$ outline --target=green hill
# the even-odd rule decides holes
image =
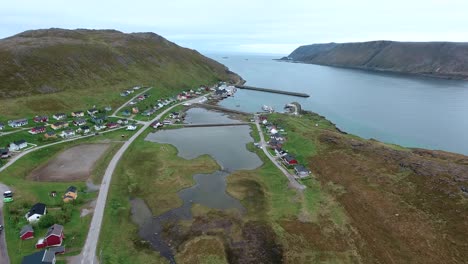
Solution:
[[[339,44],[335,43],[306,45],[299,47],[288,56],[289,60],[314,64],[362,69],[367,70],[384,71],[424,75],[443,78],[468,79],[468,43],[440,42],[405,42],[383,41],[370,41],[372,42],[350,43],[343,43]]]
[[[211,84],[220,80],[238,81],[239,77],[231,72],[224,66],[200,54],[194,50],[183,48],[154,33],[137,33],[127,34],[113,30],[85,30],[46,29],[27,31],[0,41],[0,112],[6,116],[16,116],[20,113],[32,113],[38,111],[53,111],[72,108],[80,108],[90,104],[105,104],[116,105],[121,101],[117,93],[121,90],[135,85],[145,85],[167,90],[193,87],[203,84]]]

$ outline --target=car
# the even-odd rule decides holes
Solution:
[[[3,194],[4,197],[3,200],[5,203],[13,202],[13,192],[11,191],[5,191]]]

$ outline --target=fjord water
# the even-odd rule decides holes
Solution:
[[[373,72],[314,65],[273,61],[274,56],[250,55],[224,55],[207,55],[224,64],[247,81],[247,85],[300,92],[311,94],[309,98],[301,98],[251,91],[241,90],[236,93],[235,97],[221,102],[221,106],[249,111],[259,111],[262,104],[272,105],[281,112],[284,104],[294,101],[299,102],[303,108],[323,115],[336,124],[341,130],[366,138],[373,138],[386,142],[409,147],[419,147],[468,154],[468,81],[448,80],[415,76]]]

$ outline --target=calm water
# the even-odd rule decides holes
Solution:
[[[258,156],[246,149],[246,144],[253,141],[250,135],[250,126],[234,126],[230,127],[212,127],[186,128],[170,130],[164,130],[149,134],[145,139],[154,142],[174,145],[178,150],[178,156],[187,159],[193,159],[202,155],[207,154],[214,158],[222,169],[211,174],[195,174],[193,178],[196,184],[189,188],[179,191],[178,195],[184,204],[155,218],[142,199],[132,199],[132,219],[139,227],[139,235],[146,240],[157,250],[172,263],[175,263],[172,247],[161,238],[162,228],[165,223],[171,222],[176,223],[180,220],[188,220],[192,219],[191,208],[194,203],[217,209],[237,209],[243,213],[244,209],[240,202],[226,193],[226,177],[235,170],[251,170],[261,166],[262,162]],[[187,111],[186,123],[233,123],[238,121],[229,118],[224,114],[203,109],[194,108]]]
[[[221,102],[222,106],[250,111],[259,111],[262,104],[273,105],[280,111],[285,103],[296,101],[302,104],[303,108],[324,115],[341,129],[365,138],[372,138],[405,146],[437,149],[468,154],[468,81],[455,81],[391,74],[378,73],[305,64],[288,63],[273,61],[271,56],[229,55],[229,59],[222,59],[223,55],[209,55],[214,59],[224,64],[244,78],[248,85],[309,93],[311,97],[306,99],[244,90],[236,93],[235,97]]]

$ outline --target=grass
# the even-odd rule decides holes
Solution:
[[[87,193],[83,192],[86,186],[84,182],[41,182],[31,181],[26,178],[32,170],[47,162],[64,150],[79,144],[107,141],[120,137],[119,131],[115,131],[96,137],[92,137],[64,143],[37,150],[28,154],[0,173],[0,181],[9,186],[13,190],[15,194],[13,203],[6,204],[4,208],[5,222],[5,231],[9,254],[12,263],[20,263],[23,256],[33,253],[35,250],[34,246],[38,238],[46,234],[46,228],[35,227],[36,234],[35,239],[24,241],[19,239],[19,231],[26,222],[24,215],[34,203],[41,202],[46,204],[51,214],[55,214],[60,211],[62,204],[61,196],[68,186],[73,185],[78,187],[79,193],[78,199],[72,208],[70,215],[70,220],[64,225],[66,238],[65,245],[70,254],[75,254],[79,253],[86,237],[91,216],[80,217],[80,210],[83,205],[96,197],[96,193]],[[102,173],[99,168],[105,167],[109,160],[104,158],[97,162],[97,166],[93,172],[93,176]],[[57,197],[53,198],[48,194],[52,191],[57,191]],[[113,151],[112,147],[107,153]]]
[[[141,248],[137,234],[137,228],[130,219],[130,206],[128,197],[136,197],[143,198],[155,216],[181,205],[181,201],[177,195],[178,190],[194,185],[192,175],[198,173],[211,173],[220,168],[212,158],[206,155],[190,160],[186,160],[177,156],[177,149],[171,145],[152,143],[144,140],[149,130],[140,136],[131,146],[124,155],[117,168],[111,184],[108,200],[105,212],[103,227],[101,234],[99,247],[102,251],[103,261],[109,263],[156,263],[165,262],[157,253],[150,249]],[[114,244],[113,241],[122,241]]]

